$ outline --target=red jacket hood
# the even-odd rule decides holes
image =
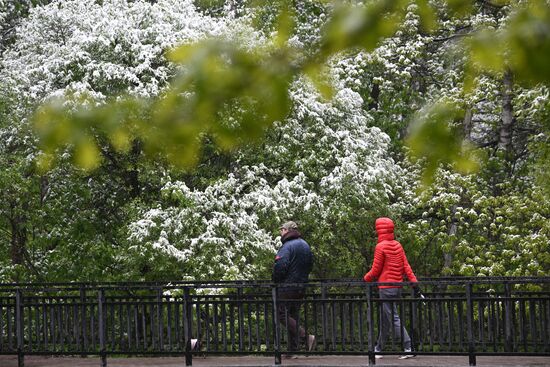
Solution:
[[[378,237],[378,243],[386,240],[394,240],[394,222],[390,218],[382,217],[375,220],[375,227]]]

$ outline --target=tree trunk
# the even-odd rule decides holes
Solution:
[[[452,236],[456,234],[457,230],[457,223],[454,217],[456,212],[457,206],[453,205],[451,209],[451,215],[452,221],[449,227],[448,234],[450,236]],[[451,248],[449,252],[446,252],[442,255],[444,256],[444,260],[443,273],[449,273],[452,263],[452,255],[453,249]]]
[[[499,131],[498,150],[502,151],[508,154],[511,153],[512,143],[512,137],[513,127],[515,120],[513,114],[512,97],[513,99],[513,77],[511,72],[508,68],[504,73],[503,82],[503,92],[501,120],[501,125]]]
[[[379,101],[380,89],[379,85],[377,83],[373,83],[372,90],[371,88],[370,95],[371,101],[369,102],[368,107],[369,110],[373,110],[371,109],[377,110]]]
[[[26,243],[26,230],[24,227],[24,223],[21,218],[17,217],[10,219],[11,229],[11,233],[10,254],[12,265],[19,265],[23,264],[24,260],[24,254]]]
[[[467,108],[465,112],[463,123],[464,138],[470,141],[472,126],[473,113],[471,108]]]
[[[132,198],[136,198],[140,195],[141,189],[139,178],[139,171],[137,165],[138,160],[139,162],[139,157],[141,154],[141,145],[139,141],[135,140],[132,146],[131,156],[135,159],[134,167],[128,172],[128,182],[131,188],[130,194]]]

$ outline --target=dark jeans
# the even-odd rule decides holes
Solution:
[[[301,304],[299,301],[303,300],[305,293],[300,291],[289,291],[279,293],[278,318],[280,323],[287,328],[289,342],[288,347],[288,351],[296,351],[300,348],[300,344],[305,338],[305,329],[301,326],[299,326],[299,316]],[[284,302],[286,301],[294,301],[292,302]]]
[[[383,302],[380,311],[380,324],[379,328],[380,330],[378,340],[375,347],[375,351],[382,351],[387,338],[393,329],[393,339],[401,339],[401,334],[403,331],[403,346],[405,350],[411,350],[411,340],[406,330],[402,325],[396,305],[397,300],[401,297],[401,288],[383,288],[379,290],[380,299],[387,299],[387,302]]]

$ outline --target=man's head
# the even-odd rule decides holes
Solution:
[[[281,232],[281,235],[283,235],[292,230],[297,230],[298,228],[297,224],[293,221],[288,221],[281,225],[279,228]]]

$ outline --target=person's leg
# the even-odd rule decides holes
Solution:
[[[289,308],[289,313],[290,315],[289,320],[292,325],[292,328],[289,324],[290,336],[289,343],[292,349],[290,349],[295,351],[300,349],[300,341],[304,338],[305,334],[304,328],[300,324],[299,320],[300,308],[300,303],[293,303]]]
[[[379,335],[377,342],[375,346],[375,351],[382,351],[388,336],[388,333],[391,327],[391,322],[392,306],[391,302],[382,301],[380,309]],[[383,300],[387,299],[391,294],[388,292],[389,288],[383,288],[379,290],[379,298]]]
[[[411,345],[411,340],[409,335],[401,320],[399,315],[398,310],[396,303],[401,297],[401,288],[393,288],[390,292],[386,295],[393,300],[392,305],[391,313],[393,316],[391,322],[393,326],[393,334],[395,339],[402,340],[404,352],[412,352]],[[399,359],[405,359],[410,358],[416,355],[410,354],[400,355]]]
[[[281,295],[280,299],[282,303],[279,306],[278,314],[279,320],[287,329],[289,342],[288,345],[290,351],[295,351],[299,349],[300,339],[305,338],[305,331],[303,327],[298,325],[300,306],[300,302],[295,302],[302,299],[303,299],[303,294],[297,293],[289,293]]]
[[[411,340],[409,335],[406,329],[402,324],[400,319],[396,305],[394,303],[393,308],[393,312],[394,316],[392,322],[394,330],[394,334],[396,338],[397,339],[401,340],[401,336],[403,337],[402,342],[403,340],[403,346],[405,350],[411,350]]]

